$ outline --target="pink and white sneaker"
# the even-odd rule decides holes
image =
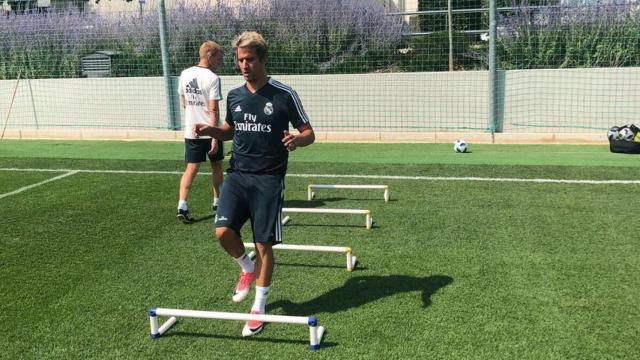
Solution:
[[[235,289],[232,298],[233,302],[240,302],[244,301],[247,297],[250,289],[250,286],[254,279],[254,272],[241,272]]]
[[[260,321],[253,320],[249,320],[248,322],[247,320],[242,331],[242,336],[245,337],[252,336],[257,334],[261,332],[264,326],[264,323]],[[262,314],[257,310],[252,310],[251,309],[250,314]]]

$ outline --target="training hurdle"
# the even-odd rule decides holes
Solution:
[[[150,308],[148,312],[150,320],[151,339],[156,339],[163,335],[170,327],[176,323],[178,317],[199,318],[221,320],[247,321],[252,320],[264,322],[269,322],[306,325],[309,327],[310,341],[309,349],[314,350],[318,349],[324,333],[324,327],[317,325],[317,319],[313,316],[306,317],[298,316],[269,315],[206,311],[160,308]],[[157,317],[159,316],[166,316],[170,317],[165,323],[160,326]]]
[[[370,210],[360,209],[339,209],[317,208],[282,208],[282,213],[313,213],[336,214],[356,214],[365,215],[365,225],[367,229],[371,229],[373,222]],[[284,225],[290,220],[290,216],[286,216],[282,221],[282,225]]]
[[[389,190],[388,185],[328,185],[310,184],[307,189],[308,201],[314,200],[315,194],[314,189],[380,189],[384,190],[383,198],[385,202],[389,202]]]
[[[357,263],[357,257],[352,255],[352,249],[348,247],[330,246],[306,245],[278,244],[273,246],[273,250],[294,250],[316,252],[345,253],[346,257],[347,271],[351,272],[355,267]],[[245,248],[251,248],[255,249],[255,243],[244,243]],[[255,253],[252,251],[249,255],[252,259],[255,257]]]

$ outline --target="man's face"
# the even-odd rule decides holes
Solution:
[[[223,55],[221,51],[216,51],[214,52],[208,52],[208,57],[209,69],[213,71],[216,71],[218,67],[222,64],[223,59]]]
[[[237,63],[240,71],[243,76],[244,80],[248,82],[254,82],[263,79],[266,75],[266,71],[265,67],[266,63],[266,58],[264,62],[260,61],[255,51],[251,46],[247,48],[237,48],[236,57],[237,55]]]

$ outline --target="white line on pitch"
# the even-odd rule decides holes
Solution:
[[[126,170],[105,170],[83,169],[49,169],[27,168],[0,168],[0,171],[14,171],[37,172],[69,172],[94,173],[110,173],[133,174],[159,174],[163,175],[170,174],[175,174],[180,175],[184,172],[176,171],[160,171]]]
[[[583,184],[605,185],[630,184],[640,184],[640,180],[590,180],[570,179],[510,178],[463,177],[418,176],[367,175],[339,174],[287,174],[287,177],[318,178],[345,178],[366,179],[389,180],[412,180],[435,181],[469,181],[492,182],[510,182],[535,183]],[[17,171],[40,172],[53,172],[70,171],[86,173],[109,173],[132,174],[166,174],[179,175],[183,172],[175,171],[143,171],[121,170],[62,169],[44,169],[22,168],[0,168],[0,171]],[[201,173],[206,175],[206,172]]]
[[[495,178],[473,177],[449,177],[427,176],[402,176],[380,175],[349,175],[327,174],[287,174],[287,176],[296,177],[341,178],[373,179],[392,180],[415,180],[438,181],[474,181],[497,182],[514,182],[537,183],[555,183],[578,184],[640,184],[640,180],[600,180],[558,179],[538,179],[534,178],[530,179],[524,178]]]
[[[64,178],[68,176],[73,175],[79,172],[80,171],[74,170],[73,170],[66,173],[37,183],[20,188],[14,191],[8,193],[0,194],[0,199],[6,197],[17,194],[24,191],[37,187],[44,184]]]

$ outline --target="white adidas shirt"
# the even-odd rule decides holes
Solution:
[[[222,100],[220,77],[207,68],[198,66],[194,66],[187,69],[183,70],[180,76],[178,90],[179,95],[184,96],[185,100],[185,114],[184,137],[188,139],[194,139],[195,137],[192,131],[194,124],[202,123],[203,124],[209,124],[208,100]],[[199,138],[209,138],[204,135]]]

